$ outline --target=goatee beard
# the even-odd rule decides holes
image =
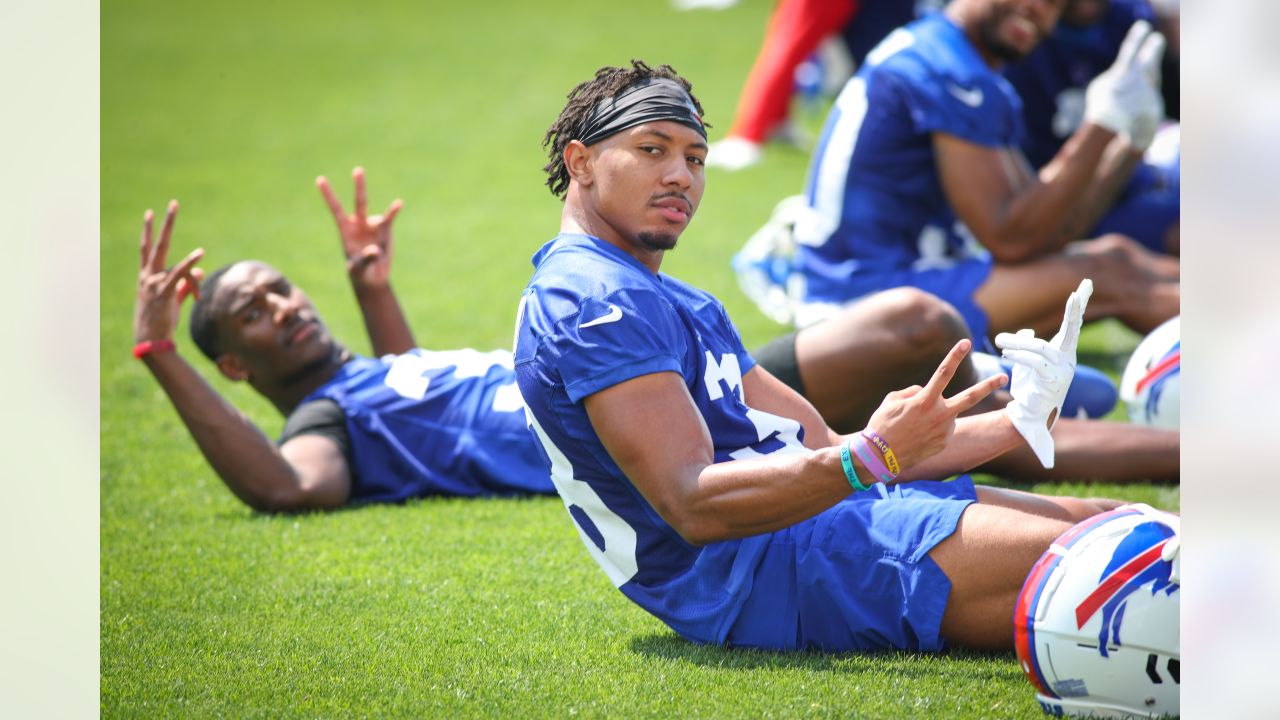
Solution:
[[[641,244],[649,250],[661,251],[672,250],[676,247],[678,239],[678,235],[652,232],[641,232],[637,237]]]

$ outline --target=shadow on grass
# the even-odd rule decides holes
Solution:
[[[846,673],[891,673],[896,676],[917,677],[934,677],[957,676],[1016,682],[1021,680],[1022,674],[1013,652],[983,653],[964,650],[948,651],[940,654],[900,651],[883,651],[863,653],[781,652],[756,649],[697,644],[686,640],[673,633],[656,632],[632,638],[630,650],[654,660],[673,662],[685,662],[704,667],[738,670],[770,669]]]

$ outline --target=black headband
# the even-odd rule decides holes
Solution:
[[[706,131],[689,95],[679,83],[669,79],[659,78],[627,88],[616,97],[602,101],[596,106],[576,139],[589,146],[628,128],[649,122],[668,120],[677,122],[693,129],[706,139]]]

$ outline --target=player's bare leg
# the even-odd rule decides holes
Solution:
[[[1055,496],[1032,493],[1011,489],[986,486],[976,486],[976,492],[979,503],[990,506],[997,506],[1045,518],[1068,522],[1072,524],[1082,521],[1099,513],[1118,508],[1126,504],[1122,501],[1104,498],[1082,498],[1066,496]]]
[[[942,636],[953,646],[982,650],[1007,650],[1013,647],[1013,630],[1011,620],[1018,594],[1033,565],[1056,538],[1076,523],[1102,512],[1119,507],[1125,503],[1107,499],[1044,496],[1001,488],[977,487],[978,502],[967,507],[954,533],[928,553],[953,584],[941,625]]]
[[[978,502],[967,507],[954,533],[931,550],[929,555],[951,582],[951,589],[941,623],[940,634],[950,646],[981,650],[1007,650],[1013,648],[1013,629],[1011,620],[1018,593],[1032,567],[1054,539],[1071,527],[1072,523],[1043,517],[1000,506]]]
[[[863,428],[888,391],[926,382],[954,344],[970,335],[963,319],[953,307],[931,294],[912,288],[899,288],[875,294],[854,304],[835,317],[798,332],[795,348],[800,375],[808,398],[830,426],[842,432],[854,432]],[[970,360],[966,357],[946,390],[948,396],[981,380]],[[1057,299],[1060,317],[1062,299]]]
[[[1059,421],[1053,432],[1056,450],[1055,468],[1045,470],[1028,446],[1021,446],[975,469],[979,472],[1030,481],[1069,479],[1084,481],[1129,482],[1139,481],[1178,482],[1180,475],[1180,433],[1176,430],[1110,422],[1064,419]]]
[[[1086,277],[1093,278],[1095,290],[1086,314],[1086,321],[1113,316],[1136,331],[1146,333],[1180,312],[1180,289],[1177,260],[1150,252],[1130,239],[1117,235],[1109,235],[1097,239],[1073,244],[1064,253],[1016,265],[996,265],[987,280],[975,293],[974,299],[988,314],[991,334],[1028,328],[1034,329],[1038,335],[1051,336],[1061,322],[1061,301]]]

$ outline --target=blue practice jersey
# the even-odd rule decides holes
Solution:
[[[1095,25],[1079,28],[1060,23],[1052,34],[1024,60],[1009,65],[1003,73],[1022,98],[1027,132],[1021,145],[1029,161],[1036,167],[1041,167],[1054,157],[1066,140],[1076,131],[1083,119],[1085,90],[1090,81],[1109,67],[1115,61],[1122,43],[1132,24],[1141,19],[1155,23],[1154,13],[1147,0],[1111,0],[1102,18]]]
[[[594,432],[581,400],[589,395],[641,375],[672,371],[682,378],[711,435],[716,462],[782,452],[806,452],[799,422],[752,409],[744,403],[742,376],[755,366],[720,303],[708,294],[668,276],[654,273],[623,251],[599,239],[580,235],[560,235],[534,255],[536,270],[521,301],[515,337],[515,373],[528,407],[531,424],[548,456],[554,482],[589,552],[621,592],[688,638],[722,643],[750,588],[755,567],[767,544],[767,535],[697,547],[687,543],[655,511],[613,461]]]
[[[963,263],[979,263],[981,272],[989,271],[990,257],[953,212],[940,185],[931,135],[937,131],[988,147],[1017,146],[1023,134],[1022,105],[1008,81],[985,64],[961,30],[941,13],[934,13],[892,32],[868,56],[866,62],[841,92],[826,122],[808,177],[806,197],[810,211],[796,224],[797,262],[802,275],[801,302],[839,305],[875,291],[914,283],[910,275],[945,270]]]
[[[646,267],[613,245],[583,235],[560,235],[533,257],[537,269],[521,301],[516,330],[516,375],[533,428],[552,468],[552,479],[590,555],[627,597],[687,638],[697,641],[784,650],[815,648],[836,651],[894,648],[936,650],[944,646],[940,626],[951,584],[927,553],[950,534],[977,493],[967,477],[951,482],[914,482],[855,494],[813,517],[779,531],[694,547],[665,522],[616,465],[594,431],[582,403],[587,396],[644,374],[674,372],[682,379],[709,432],[716,462],[806,451],[800,423],[749,407],[741,378],[755,366],[719,302],[706,293]]]
[[[389,355],[380,359],[356,358],[344,365],[336,376],[302,401],[329,399],[337,403],[345,415],[354,479],[351,498],[352,502],[389,502],[430,495],[478,496],[482,495],[554,492],[546,464],[524,420],[524,405],[514,379],[511,355],[507,351],[479,352],[471,349],[435,352],[417,349],[401,355]]]

